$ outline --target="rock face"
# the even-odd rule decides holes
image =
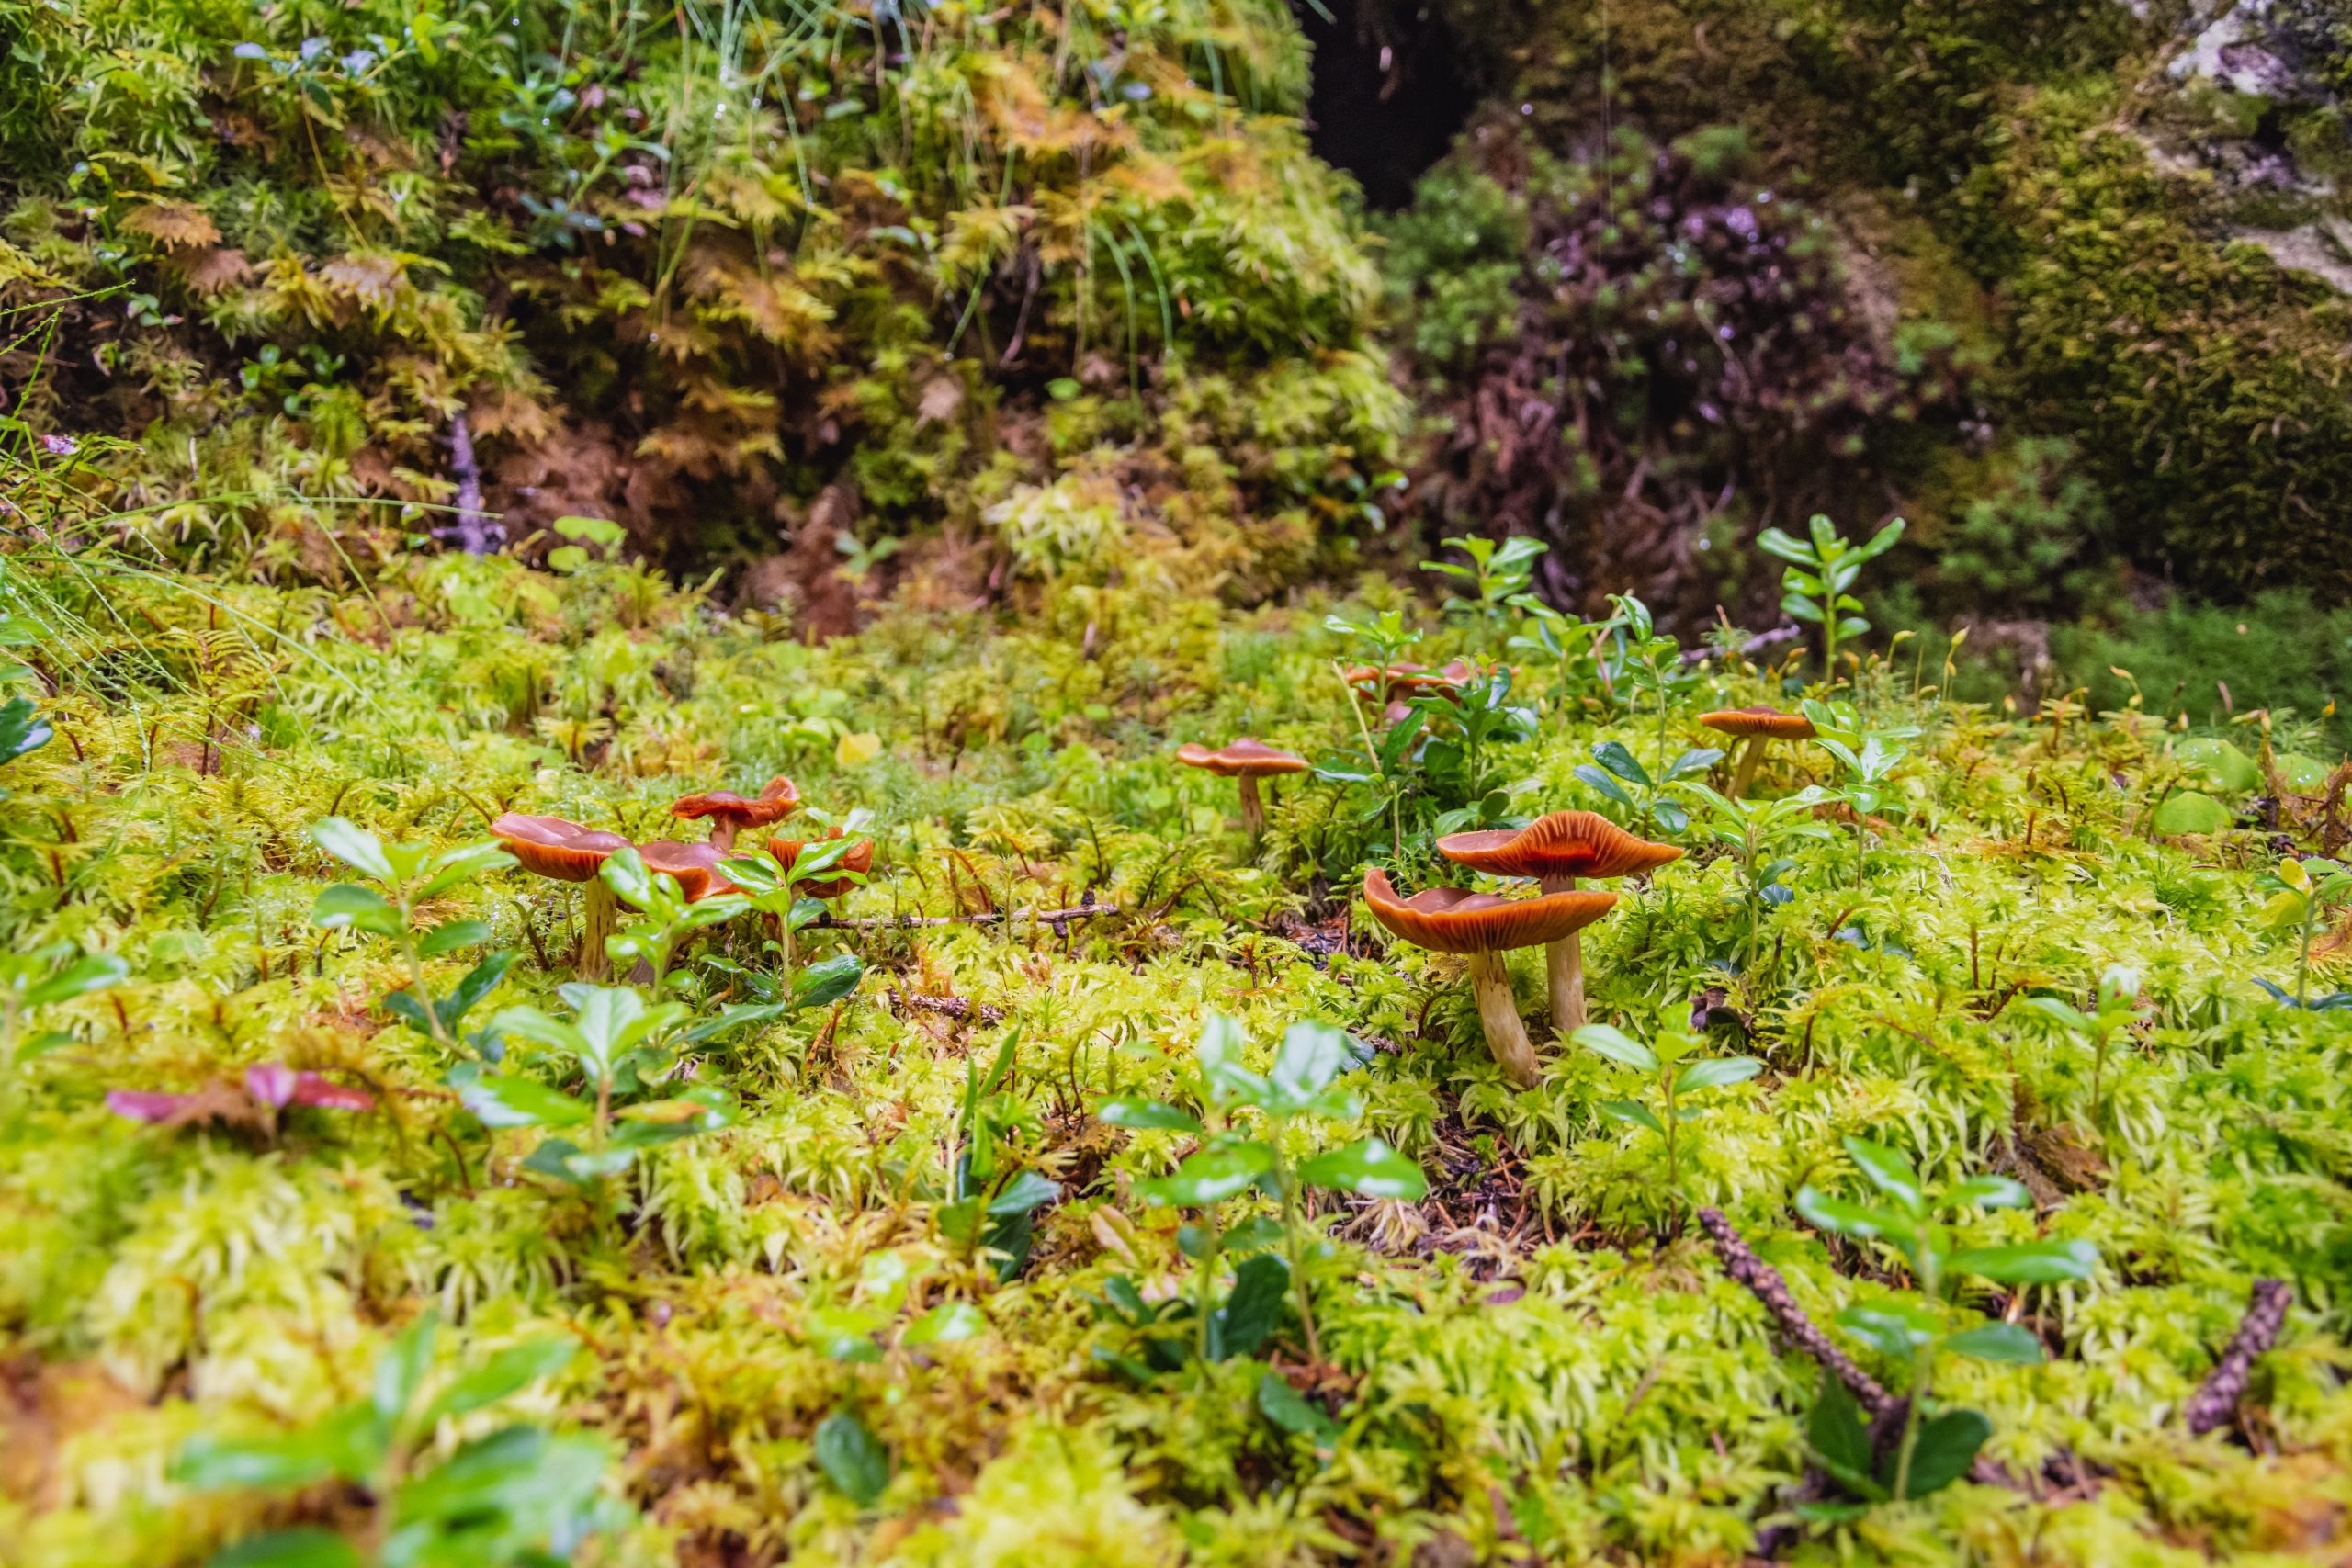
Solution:
[[[1785,439],[1726,452],[1698,399],[1682,413],[1586,373],[1586,400],[1610,419],[1577,423],[1548,497],[1521,491],[1489,514],[1513,521],[1578,513],[1593,580],[1704,598],[1714,563],[1731,561],[1775,508],[1820,505],[1852,531],[1899,510],[1913,518],[1912,570],[1957,604],[2025,590],[2033,613],[2061,615],[2140,579],[2230,595],[2276,584],[2352,588],[2352,4],[2346,0],[1791,0],[1772,5],[1633,0],[1601,8],[1540,0],[1509,25],[1459,18],[1482,31],[1494,74],[1489,111],[1541,155],[1606,185],[1608,151],[1628,135],[1669,146],[1713,127],[1738,127],[1755,152],[1754,180],[1809,207],[1835,265],[1809,286],[1896,379],[1926,375],[1934,395],[1897,398],[1816,460]],[[1525,368],[1493,352],[1465,367],[1457,339],[1471,273],[1453,256],[1423,279],[1394,276],[1391,294],[1408,304],[1414,367],[1449,411],[1532,407]],[[1467,459],[1489,464],[1511,439],[1453,412],[1434,477],[1459,483]],[[1464,208],[1463,182],[1492,173],[1487,153],[1468,138],[1423,191],[1424,219]],[[1659,478],[1702,475],[1725,500],[1657,520]],[[1692,299],[1723,283],[1725,256],[1689,244],[1670,254]],[[1626,369],[1628,342],[1602,310],[1589,324],[1611,372]],[[1489,343],[1529,341],[1525,314],[1489,310]],[[1554,235],[1517,210],[1532,278]],[[1775,468],[1792,453],[1826,498],[1800,493]],[[1611,443],[1646,454],[1616,479]],[[1558,386],[1532,395],[1565,408]],[[1818,331],[1824,310],[1796,312]]]

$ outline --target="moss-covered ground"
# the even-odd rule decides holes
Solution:
[[[805,647],[626,565],[404,557],[349,597],[156,574],[99,550],[7,559],[13,686],[55,733],[0,767],[11,1038],[0,1111],[0,1559],[36,1565],[267,1561],[1001,1563],[1654,1562],[2150,1562],[2334,1561],[2351,1502],[2345,1012],[2329,1005],[2339,909],[2340,810],[2285,724],[2229,750],[2139,712],[2046,709],[2031,725],[1939,695],[1939,671],[1874,653],[1830,691],[1722,653],[1687,659],[1606,632],[1552,655],[1503,646],[1519,624],[1373,600],[1430,631],[1414,659],[1517,660],[1499,728],[1463,757],[1475,696],[1370,783],[1340,781],[1384,716],[1352,703],[1334,664],[1366,651],[1312,603],[1246,615],[1137,588],[1057,590],[1020,617],[897,608],[856,637]],[[554,1021],[653,985],[571,994],[582,889],[497,865],[407,904],[414,930],[457,926],[420,964],[435,998],[503,952],[514,964],[443,1030],[413,1004],[407,938],[329,924],[371,842],[456,851],[507,811],[552,814],[641,840],[701,837],[671,801],[783,773],[815,817],[872,837],[875,868],[780,949],[758,911],[678,938],[657,1014],[603,1095]],[[1671,1179],[1657,1133],[1602,1108],[1657,1096],[1641,1073],[1548,1027],[1541,953],[1510,961],[1544,1073],[1519,1089],[1482,1046],[1460,961],[1392,942],[1355,897],[1363,863],[1431,886],[1433,828],[1589,807],[1686,850],[1586,933],[1591,1016],[1637,1043],[1761,1062],[1758,1076],[1685,1095]],[[1999,1324],[2008,1359],[1937,1356],[1933,1408],[1987,1418],[1975,1479],[1877,1506],[1817,1471],[1819,1369],[1724,1267],[1694,1214],[1719,1208],[1860,1369],[1900,1393],[1912,1370],[1867,1328],[1909,1307],[1942,1332]],[[1939,1303],[1886,1239],[1829,1236],[1799,1213],[1872,1198],[1849,1137],[1895,1149],[1933,1184],[2003,1177],[2030,1201],[1955,1213],[1951,1247],[2087,1242],[2087,1277],[1995,1284],[1956,1268]],[[1626,755],[1649,775],[1713,738],[1701,711],[1815,696],[1865,769],[1815,743],[1777,747],[1755,793],[1836,797],[1770,815],[1752,857],[1717,839],[1700,793],[1577,775]],[[1423,1198],[1307,1190],[1293,1246],[1265,1181],[1204,1210],[1166,1179],[1204,1135],[1101,1106],[1114,1097],[1217,1116],[1299,1163],[1378,1136],[1423,1171]],[[1273,1121],[1231,1099],[1303,1020],[1350,1032],[1332,1098]],[[1232,822],[1234,785],[1174,761],[1178,744],[1250,735],[1326,763],[1275,787],[1258,846]],[[2264,1277],[2291,1287],[2287,1327],[2209,1433],[2183,1419]],[[1246,1043],[1203,1078],[1196,1043],[1233,1018]]]

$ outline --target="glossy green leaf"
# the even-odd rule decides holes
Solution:
[[[1301,1162],[1297,1171],[1298,1179],[1309,1186],[1352,1192],[1357,1195],[1387,1200],[1418,1201],[1427,1195],[1427,1179],[1419,1167],[1374,1135]]]

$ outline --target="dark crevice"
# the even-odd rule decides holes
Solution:
[[[1398,210],[1410,204],[1415,180],[1446,152],[1477,105],[1478,94],[1449,26],[1435,6],[1399,0],[1327,0],[1321,9],[1306,0],[1293,0],[1293,10],[1314,50],[1312,86],[1307,109],[1310,145],[1318,157],[1355,176],[1374,210]]]

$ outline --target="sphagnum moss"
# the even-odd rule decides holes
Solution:
[[[1165,729],[1271,735],[1306,757],[1358,745],[1317,614],[1241,619],[1118,588],[1039,601],[1023,622],[900,609],[857,639],[785,645],[595,564],[553,578],[503,558],[395,562],[414,600],[378,644],[349,640],[269,588],[110,574],[102,550],[74,564],[12,558],[63,610],[36,702],[57,736],[6,763],[0,895],[17,1024],[0,1098],[0,1332],[6,1343],[0,1540],[35,1565],[193,1562],[260,1529],[322,1529],[379,1553],[452,1464],[597,1465],[593,1482],[500,1494],[496,1517],[543,1543],[584,1529],[575,1562],[1353,1562],[1448,1536],[1544,1561],[1726,1558],[1764,1546],[1875,1562],[2105,1562],[2295,1558],[2352,1495],[2342,1361],[2347,1100],[2335,946],[2313,940],[2309,1008],[2291,1005],[2302,923],[2262,919],[2281,858],[2266,828],[2175,843],[2144,833],[2169,739],[2130,712],[2049,732],[1924,695],[1873,662],[1827,697],[1905,737],[1860,888],[1845,825],[1781,833],[1752,858],[1701,838],[1592,930],[1591,1015],[1643,1040],[1683,1032],[1766,1066],[1679,1130],[1672,1193],[1656,1136],[1602,1117],[1626,1070],[1593,1053],[1550,1049],[1523,1089],[1493,1064],[1453,960],[1388,944],[1346,892],[1367,860],[1427,884],[1448,798],[1429,769],[1357,829],[1306,779],[1271,810],[1256,861],[1219,829],[1231,786],[1175,764]],[[478,841],[510,810],[651,840],[684,788],[752,790],[782,773],[837,818],[867,807],[877,867],[784,962],[754,917],[673,933],[671,1033],[587,1070],[541,1043],[604,1004],[567,983],[578,897],[507,869],[410,898],[427,993],[437,999],[494,952],[518,955],[438,1042],[382,1004],[415,982],[398,942],[311,923],[336,869],[310,834],[326,818],[434,858]],[[1934,1305],[1948,1330],[2010,1323],[2041,1346],[2041,1365],[1937,1358],[1936,1396],[1984,1416],[1996,1495],[1968,1481],[1854,1522],[1795,1520],[1813,1408],[1821,1373],[1675,1212],[1720,1210],[1838,1348],[1897,1395],[1907,1366],[1840,1320],[1917,1296],[1897,1254],[1862,1238],[1826,1243],[1792,1206],[1861,1197],[1848,1139],[1894,1149],[1939,1192],[1997,1175],[2032,1203],[1956,1213],[1955,1246],[2089,1243],[2088,1278],[1959,1289]],[[1307,1195],[1295,1247],[1275,1196],[1250,1185],[1220,1201],[1215,1269],[1196,1213],[1138,1190],[1196,1156],[1197,1039],[1207,1013],[1236,1019],[1234,1069],[1269,1074],[1288,1025],[1322,1019],[1356,1038],[1322,1111],[1234,1123],[1294,1169],[1377,1135],[1427,1176],[1424,1201]],[[1606,739],[1654,767],[1697,741],[1700,713],[1787,695],[1715,660],[1668,705],[1613,705],[1566,660],[1526,739],[1494,743],[1510,817],[1611,806],[1574,772]],[[195,1093],[268,1063],[366,1089],[375,1107],[138,1123],[105,1109],[109,1089]],[[2285,1331],[2211,1436],[2191,1439],[2182,1416],[2266,1276],[2292,1288]],[[390,1378],[390,1457],[341,1488],[293,1441]],[[213,601],[266,669],[240,723],[220,726],[196,665]],[[2092,1011],[2109,966],[2138,976],[2132,1016],[2096,1041],[2035,998]],[[1775,767],[1791,788],[1838,783],[1831,757],[1799,745]],[[1171,1106],[1165,1126],[1108,1126],[1094,1111],[1109,1098]],[[1510,629],[1464,622],[1416,650],[1442,661]],[[535,728],[551,702],[603,726],[596,739]],[[864,981],[819,1001],[780,988],[818,971]],[[1016,917],[1088,899],[1118,913],[1055,925]],[[484,671],[527,668],[528,701],[492,700]],[[262,1484],[212,1489],[224,1442]],[[431,1311],[431,1356],[401,1371],[396,1351]],[[1542,959],[1518,953],[1503,976],[1533,999]],[[483,1078],[538,1085],[492,1115]],[[1311,1288],[1261,1290],[1272,1257]],[[121,961],[69,984],[78,953]]]

